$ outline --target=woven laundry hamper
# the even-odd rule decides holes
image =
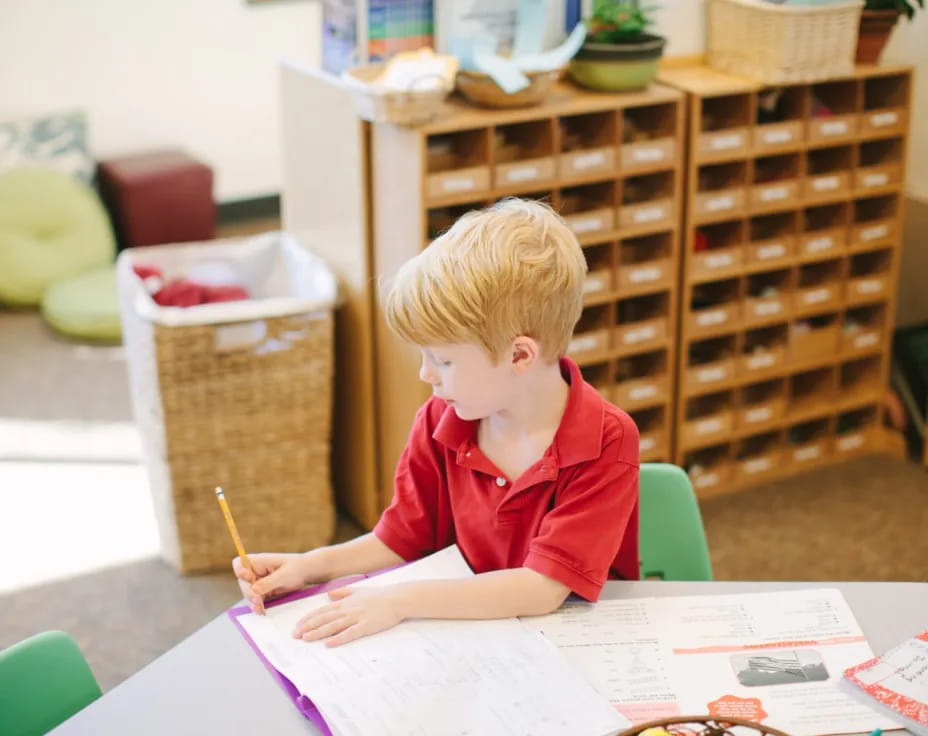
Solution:
[[[851,0],[812,5],[777,5],[761,0],[709,0],[708,35],[708,64],[715,68],[770,84],[809,82],[850,75],[853,70],[863,0]]]
[[[135,418],[139,426],[161,540],[163,557],[185,574],[228,567],[235,551],[213,490],[223,485],[247,551],[301,551],[330,542],[334,532],[334,508],[330,479],[330,433],[332,404],[334,276],[324,263],[286,233],[267,233],[249,238],[128,249],[122,252],[117,263],[121,315]],[[186,307],[158,307],[132,268],[139,263],[160,267],[166,281],[195,274],[234,275],[248,289],[251,300]]]

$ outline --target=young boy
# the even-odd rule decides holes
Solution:
[[[485,619],[549,613],[558,608],[570,592],[595,602],[607,578],[638,579],[638,432],[629,416],[605,401],[564,354],[582,308],[585,258],[575,237],[558,215],[542,203],[509,199],[483,211],[469,213],[399,270],[384,304],[387,323],[401,337],[420,347],[420,379],[431,385],[434,395],[419,409],[395,474],[394,499],[372,532],[351,541],[298,554],[258,554],[250,556],[257,579],[235,559],[233,566],[245,597],[259,613],[266,598],[345,575],[367,572],[422,557],[456,542],[476,575],[468,580],[438,580],[362,589],[342,588],[329,593],[332,602],[299,621],[293,636],[338,645],[391,627],[407,618]]]

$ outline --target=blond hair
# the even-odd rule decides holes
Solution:
[[[388,326],[402,338],[416,345],[479,344],[495,362],[501,359],[513,339],[523,334],[540,342],[542,360],[551,362],[563,355],[581,313],[586,263],[580,244],[561,217],[544,203],[510,198],[484,210],[467,213],[424,250],[401,266],[383,303]]]

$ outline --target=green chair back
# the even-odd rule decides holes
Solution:
[[[39,736],[46,733],[101,696],[101,690],[88,664],[73,638],[63,631],[49,631],[35,635],[0,652],[0,734],[7,736]]]
[[[653,578],[682,581],[712,580],[712,570],[701,516],[693,488],[686,473],[678,466],[661,463],[641,463],[640,468],[640,521],[639,552],[642,579]]]

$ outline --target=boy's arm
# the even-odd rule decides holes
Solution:
[[[347,542],[320,548],[307,553],[307,567],[314,573],[313,580],[325,582],[346,575],[367,573],[404,562],[404,559],[392,550],[374,534],[369,532]]]

